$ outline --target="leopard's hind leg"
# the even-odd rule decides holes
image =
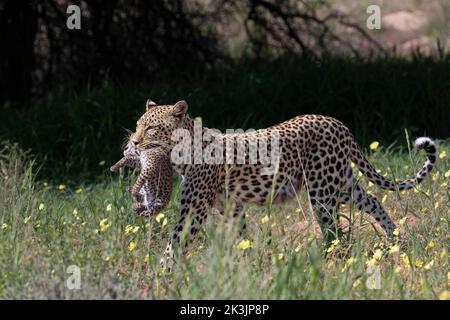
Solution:
[[[354,204],[358,210],[360,210],[372,216],[384,230],[388,239],[391,239],[396,226],[376,197],[367,193],[354,179],[351,167],[347,165],[346,172],[346,181],[344,187],[344,192],[339,199],[341,203],[349,205]]]

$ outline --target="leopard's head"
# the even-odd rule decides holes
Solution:
[[[160,143],[168,145],[172,145],[172,135],[175,130],[180,129],[185,129],[189,130],[192,125],[192,121],[187,114],[188,106],[185,100],[180,101],[172,105],[158,105],[149,99],[146,105],[146,111],[137,122],[136,131],[131,136],[131,141],[134,145],[143,150],[147,149],[156,143]]]

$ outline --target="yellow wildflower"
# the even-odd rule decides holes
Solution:
[[[423,267],[424,262],[420,259],[416,259],[415,262],[415,266],[420,269],[421,268]]]
[[[72,213],[72,215],[76,217],[77,215],[78,217],[78,213],[77,209],[74,209]]]
[[[382,199],[382,203],[386,203],[385,202],[387,199],[387,195],[385,194]]]
[[[31,216],[27,216],[29,217],[25,217],[24,220],[24,224],[27,224],[31,218]]]
[[[330,253],[334,251],[335,247],[334,243],[333,245],[332,243],[327,249],[327,253]]]
[[[378,261],[380,261],[382,259],[383,255],[383,254],[382,250],[378,249],[377,249],[374,254],[373,256],[373,260],[374,259]]]
[[[392,246],[389,251],[389,254],[393,254],[398,253],[400,249],[398,245],[396,244]]]
[[[369,146],[371,150],[375,150],[378,149],[379,145],[379,142],[377,141],[373,141]]]
[[[409,257],[404,253],[403,252],[400,256],[403,263],[406,268],[410,268],[410,264],[411,266],[410,262]]]
[[[442,291],[439,295],[439,300],[450,300],[450,292],[449,290],[446,290]]]
[[[447,155],[446,151],[445,150],[441,152],[440,151],[439,158],[441,159],[445,158]]]
[[[81,188],[82,187],[78,188],[75,190],[75,193],[80,193],[84,190]]]
[[[261,223],[264,224],[268,222],[269,220],[269,219],[268,215],[266,215],[261,219]]]
[[[3,223],[1,227],[2,230],[6,230],[8,228],[8,224],[4,223]]]
[[[346,265],[349,266],[354,265],[352,264],[356,263],[357,259],[353,257],[351,257],[346,261]]]
[[[432,260],[424,266],[425,271],[426,270],[430,270],[434,265],[434,260]]]
[[[133,251],[135,249],[136,245],[137,244],[133,241],[131,241],[128,246],[128,250],[131,251]]]
[[[43,184],[44,187],[47,187],[48,186],[48,182],[44,181]]]
[[[45,209],[45,205],[42,203],[40,203],[38,208],[39,210],[40,211],[46,210]]]
[[[366,265],[369,266],[373,266],[377,265],[377,260],[373,258],[371,259],[367,261],[366,260]]]
[[[446,178],[450,178],[450,170],[446,171],[444,175]]]
[[[433,249],[435,246],[435,244],[433,240],[431,240],[427,245],[427,249]]]
[[[443,248],[440,254],[440,259],[443,260],[446,258],[447,254],[445,248]]]
[[[140,228],[139,226],[135,226],[127,225],[125,228],[125,235],[128,235],[130,233],[136,233],[138,232]]]
[[[237,246],[237,248],[241,250],[245,250],[251,248],[252,246],[252,244],[250,240],[246,239],[244,240],[242,240]]]
[[[131,232],[133,227],[131,225],[127,225],[125,228],[125,232],[124,230],[125,235],[127,235]]]
[[[359,278],[355,281],[354,282],[352,286],[354,287],[352,288],[356,288],[362,284],[362,282],[361,278]]]
[[[162,227],[166,226],[168,222],[168,219],[166,218],[165,217],[162,223]]]
[[[101,231],[105,231],[107,229],[111,226],[109,223],[107,218],[104,219],[103,219],[99,222],[99,226]]]
[[[342,268],[341,272],[344,272],[346,270],[357,261],[357,259],[353,257],[350,257],[346,262],[343,268]]]
[[[101,166],[104,166],[106,162],[107,161],[103,160],[99,162],[100,167]]]
[[[399,229],[397,228],[393,231],[393,235],[395,236],[399,236]]]
[[[278,260],[283,260],[284,258],[284,254],[283,253],[279,253],[278,256]]]
[[[399,266],[398,266],[394,269],[394,273],[400,273],[402,270],[403,269]]]
[[[340,241],[337,238],[335,241],[334,239],[329,247],[328,246],[327,252],[329,253],[333,251],[334,251],[335,247],[336,246],[338,245]]]
[[[59,190],[63,190],[67,187],[63,184],[60,184],[58,187]]]
[[[405,224],[405,223],[407,219],[407,217],[405,217],[399,220],[399,224],[401,225]]]
[[[155,219],[159,224],[161,220],[163,217],[164,219],[164,214],[163,213],[159,213],[155,218]]]
[[[301,208],[296,208],[295,211],[296,213],[300,213],[301,212]]]

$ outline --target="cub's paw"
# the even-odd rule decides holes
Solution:
[[[144,204],[140,203],[134,203],[132,207],[133,211],[137,214],[140,214],[146,210],[147,210],[147,208]]]

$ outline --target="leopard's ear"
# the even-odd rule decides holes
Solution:
[[[173,105],[173,110],[172,112],[173,116],[177,117],[181,117],[185,115],[186,114],[188,109],[188,105],[186,101],[182,100]]]
[[[150,99],[148,99],[146,103],[146,109],[147,111],[151,108],[157,105],[155,102]]]

